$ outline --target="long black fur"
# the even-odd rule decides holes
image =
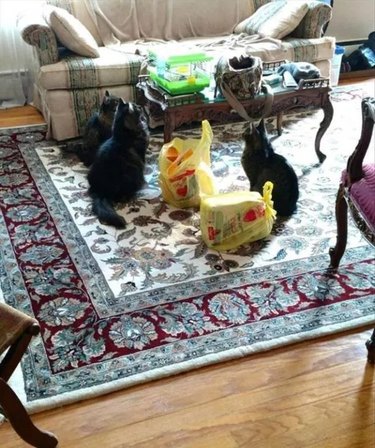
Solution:
[[[93,162],[101,144],[111,137],[112,133],[112,126],[117,106],[119,101],[119,97],[111,95],[107,90],[100,106],[100,110],[94,113],[87,122],[81,144],[76,146],[76,153],[79,158],[86,166],[90,166]]]
[[[147,119],[142,108],[134,103],[126,103],[120,98],[114,120],[112,137],[102,144],[88,172],[89,193],[92,198],[93,212],[101,222],[119,228],[125,228],[126,220],[115,211],[114,204],[120,202],[127,202],[133,199],[144,184],[145,155],[149,142],[149,131]]]
[[[299,193],[298,179],[294,170],[285,157],[275,153],[266,131],[264,120],[262,120],[257,127],[250,125],[244,131],[243,136],[245,143],[241,161],[244,170],[250,182],[250,190],[263,194],[263,186],[266,181],[271,181],[274,186],[272,194],[275,209],[280,216],[290,216],[296,209]]]

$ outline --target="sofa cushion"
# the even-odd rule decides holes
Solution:
[[[235,27],[234,32],[237,33],[258,34],[262,36],[275,37],[273,38],[281,39],[292,32],[299,24],[307,12],[308,10],[308,4],[304,2],[277,0],[261,6],[253,15],[241,22]]]
[[[287,38],[283,40],[283,46],[288,56],[286,59],[297,62],[308,62],[315,63],[318,61],[331,60],[335,50],[335,37],[326,37],[311,39],[305,39]]]
[[[80,21],[90,32],[100,47],[103,43],[98,32],[98,30],[91,12],[90,0],[46,0],[47,5],[56,6],[62,8],[66,10]]]
[[[105,46],[117,43],[123,43],[138,39],[157,39],[178,40],[191,37],[225,36],[231,33],[235,24],[248,17],[254,12],[254,0],[211,0],[207,1],[187,0],[114,0],[109,1],[95,0],[90,0],[92,13],[95,18],[99,33]]]
[[[143,59],[140,55],[123,53],[103,47],[98,47],[99,57],[95,59],[75,56],[76,57],[68,57],[54,64],[46,65],[40,68],[38,83],[46,90],[91,88],[97,87],[136,84],[141,65]]]
[[[67,11],[64,9],[56,7],[45,7],[45,19],[55,33],[59,41],[68,49],[79,55],[89,57],[98,57],[99,55],[98,46],[94,38],[85,26],[77,19]]]
[[[328,67],[325,66],[321,76],[328,76],[330,67],[329,62],[333,55],[335,47],[335,37],[324,37],[317,39],[302,39],[288,38],[281,40],[270,38],[263,38],[255,39],[248,35],[243,34],[235,34],[226,38],[215,38],[185,39],[181,42],[188,46],[195,45],[204,50],[216,60],[224,53],[233,51],[238,52],[245,52],[258,57],[267,62],[282,60],[287,60],[299,62],[310,62],[315,64],[320,61],[324,61],[328,62]],[[140,53],[143,50],[139,49]]]
[[[81,57],[68,57],[54,64],[45,65],[40,68],[38,82],[45,90],[92,88],[122,85],[135,85],[149,47],[150,42],[133,41],[112,49],[104,47],[98,47],[99,57],[94,59]],[[230,50],[234,46],[239,49],[244,48],[253,55],[268,61],[272,61],[284,59],[295,61],[310,62],[314,63],[331,59],[334,51],[335,42],[334,38],[328,37],[317,39],[295,39],[289,38],[282,41],[270,38],[265,38],[252,42],[250,36],[242,34],[219,38],[183,39],[180,44],[190,47],[195,45],[206,51],[216,59],[225,51]]]

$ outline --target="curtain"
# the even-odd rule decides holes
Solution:
[[[44,0],[0,0],[0,106],[1,108],[27,104],[32,102],[34,74],[36,70],[37,61],[33,55],[33,51],[32,47],[24,42],[17,27],[17,17],[20,12],[24,12],[29,9],[35,10],[40,7]]]

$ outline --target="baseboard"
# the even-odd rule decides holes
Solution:
[[[365,43],[368,39],[354,39],[350,40],[342,41],[337,41],[336,43],[341,46],[358,46]]]
[[[372,69],[353,71],[340,73],[339,79],[341,80],[346,79],[365,78],[374,78],[375,76],[375,68],[373,69]]]
[[[25,93],[27,90],[27,85],[29,77],[29,69],[23,69],[21,70],[6,70],[0,71],[0,101],[5,102],[13,99],[14,91],[14,78],[21,77],[22,88]]]

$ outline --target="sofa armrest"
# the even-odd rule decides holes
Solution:
[[[332,8],[327,4],[322,2],[316,1],[310,1],[309,4],[309,9],[305,16],[301,22],[291,35],[293,37],[309,39],[322,37],[324,33],[324,26],[328,24],[332,17]]]
[[[58,47],[55,34],[45,21],[41,13],[39,14],[27,14],[21,15],[18,19],[18,28],[24,41],[30,45],[35,47],[40,66],[46,65],[58,62],[59,58]]]

